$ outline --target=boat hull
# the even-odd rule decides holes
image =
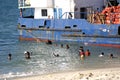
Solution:
[[[43,42],[47,42],[49,40],[53,42],[62,42],[60,41],[69,42],[67,41],[78,42],[89,43],[91,45],[93,43],[94,43],[93,46],[96,42],[97,45],[100,44],[100,46],[112,46],[112,44],[115,48],[115,44],[117,48],[118,47],[120,46],[120,25],[118,24],[92,24],[88,22],[84,19],[56,19],[40,20],[42,19],[38,20],[30,19],[19,18],[18,25],[19,23],[18,28],[20,36],[19,39],[21,40],[32,41]],[[45,23],[45,24],[42,23],[46,22]]]

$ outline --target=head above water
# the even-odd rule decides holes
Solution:
[[[100,53],[103,55],[104,55],[104,52]]]

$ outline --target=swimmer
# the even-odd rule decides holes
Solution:
[[[85,50],[79,50],[79,54],[82,61],[83,60],[85,56],[84,51]]]
[[[49,39],[46,43],[46,44],[51,45],[52,45],[52,41],[50,40]]]
[[[99,57],[103,57],[104,55],[103,51],[99,56]]]
[[[8,55],[8,59],[11,60],[12,54],[10,52]]]
[[[61,44],[61,48],[63,48],[63,44]]]
[[[69,45],[67,43],[66,48],[69,49]]]
[[[83,50],[83,46],[80,46],[80,50]]]
[[[26,51],[24,52],[25,56],[26,59],[30,59],[30,52]]]
[[[59,54],[57,54],[53,53],[53,54],[55,57],[59,57]]]
[[[110,54],[110,58],[114,58],[113,54]]]
[[[85,53],[86,56],[90,56],[90,52],[88,48],[87,51]]]

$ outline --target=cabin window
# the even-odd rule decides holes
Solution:
[[[82,19],[86,19],[87,17],[87,12],[86,14],[87,10],[87,9],[83,7],[84,8],[80,8],[80,18]]]
[[[34,18],[34,9],[32,8],[23,8],[25,9],[21,9],[21,16],[24,18]]]
[[[42,11],[42,16],[47,16],[47,9],[42,9],[42,10],[41,13]]]

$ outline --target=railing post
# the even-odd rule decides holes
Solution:
[[[23,0],[23,8],[25,4],[25,1]]]

